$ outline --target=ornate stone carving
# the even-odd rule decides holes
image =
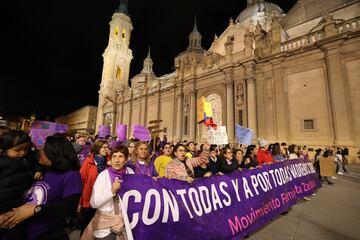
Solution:
[[[224,43],[226,55],[230,55],[232,53],[233,49],[234,36],[232,35],[228,36],[227,37],[227,41]]]
[[[238,83],[236,87],[236,103],[238,107],[239,105],[239,107],[243,105],[244,101],[244,85],[242,83]]]
[[[202,58],[200,64],[203,69],[210,68],[215,64],[218,63],[218,62],[221,57],[221,55],[217,53],[211,52],[206,52]]]
[[[244,47],[245,55],[245,56],[249,56],[253,55],[253,51],[254,37],[254,33],[249,31],[248,27],[246,30],[246,33],[244,35],[244,41],[245,49]]]

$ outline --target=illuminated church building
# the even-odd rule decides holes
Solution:
[[[254,140],[259,137],[266,139],[270,142],[281,141],[310,146],[323,146],[327,145],[348,146],[353,153],[360,148],[360,5],[358,0],[299,0],[286,15],[278,5],[262,0],[247,0],[247,7],[238,16],[235,21],[230,20],[228,26],[219,37],[215,38],[209,50],[203,50],[201,43],[202,36],[195,23],[192,31],[189,35],[189,46],[174,59],[175,71],[159,77],[154,74],[150,51],[145,59],[142,71],[131,79],[129,84],[129,71],[133,55],[129,47],[131,32],[133,28],[125,1],[121,1],[120,5],[110,21],[110,32],[108,45],[103,55],[103,70],[99,93],[97,120],[97,127],[101,124],[109,125],[116,136],[115,124],[128,124],[128,137],[132,136],[132,125],[139,124],[147,126],[149,121],[162,119],[161,128],[165,128],[168,139],[176,141],[181,140],[194,140],[201,143],[203,136],[203,126],[196,124],[197,100],[203,96],[212,103],[215,124],[226,126],[229,142],[235,142],[235,123],[254,129]]]

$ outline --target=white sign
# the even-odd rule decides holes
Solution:
[[[218,126],[216,130],[210,127],[208,128],[207,133],[207,140],[209,144],[213,144],[220,145],[228,144],[228,138],[226,130],[226,126]]]

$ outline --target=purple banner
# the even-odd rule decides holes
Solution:
[[[148,129],[148,128],[145,127],[141,125],[134,125],[133,130],[133,137],[137,139],[139,139],[143,141],[151,141],[151,135]]]
[[[110,127],[106,125],[99,125],[99,130],[98,137],[100,138],[104,138],[109,135],[111,135],[110,131]]]
[[[125,141],[126,139],[127,125],[120,124],[118,125],[117,126],[117,131],[116,129],[117,133],[118,141]]]
[[[127,175],[122,185],[120,195],[124,204],[127,208],[127,214],[134,239],[214,239],[239,239],[256,230],[288,209],[300,198],[310,195],[321,186],[320,182],[312,164],[305,160],[291,160],[268,165],[264,165],[260,168],[251,170],[235,171],[228,175],[198,179],[190,184],[176,180],[160,179],[156,181],[149,177],[142,175]]]

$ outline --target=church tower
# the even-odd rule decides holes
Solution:
[[[113,15],[109,25],[110,25],[110,29],[108,45],[103,55],[103,67],[102,76],[99,93],[99,97],[97,119],[97,130],[100,125],[108,125],[113,132],[115,128],[117,107],[117,97],[127,89],[129,88],[129,78],[130,64],[133,57],[131,49],[129,48],[131,32],[133,28],[131,20],[128,13],[128,0],[121,0],[118,8]]]
[[[187,50],[187,51],[192,52],[202,52],[204,51],[201,45],[202,36],[201,35],[198,30],[197,26],[197,22],[196,18],[195,18],[193,30],[189,35],[189,44]]]

